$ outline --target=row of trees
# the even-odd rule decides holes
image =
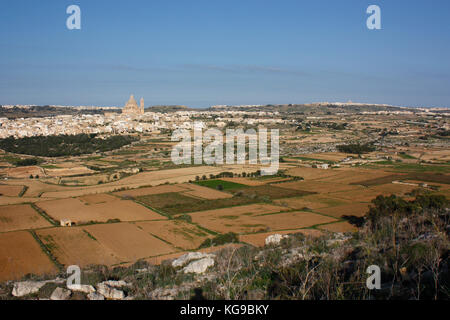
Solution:
[[[336,146],[337,150],[344,153],[359,154],[361,154],[375,151],[376,150],[375,146],[369,143],[365,143],[367,144],[356,144],[340,145]]]
[[[20,138],[9,137],[4,139],[0,139],[0,148],[6,151],[14,153],[48,157],[73,156],[98,152],[104,152],[113,150],[132,143],[139,139],[132,136],[124,136],[118,135],[105,138],[98,138],[96,134],[79,134],[76,135],[41,136]],[[30,159],[28,165],[32,164],[33,159]]]

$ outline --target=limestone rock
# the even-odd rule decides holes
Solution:
[[[149,297],[154,300],[174,300],[179,292],[177,289],[173,288],[168,288],[164,289],[162,288],[158,288],[156,289],[150,293]]]
[[[281,241],[283,239],[289,237],[286,235],[275,234],[268,236],[265,240],[265,245],[278,245]]]
[[[200,274],[205,272],[208,268],[209,267],[214,265],[214,259],[213,259],[209,257],[198,260],[192,262],[183,269],[184,274],[185,273],[195,273]]]
[[[132,285],[122,280],[117,281],[113,280],[109,280],[107,281],[103,281],[102,284],[104,284],[110,287],[118,288],[123,287],[129,287]]]
[[[60,287],[57,287],[53,292],[50,298],[50,300],[67,300],[71,295],[71,291]]]
[[[98,293],[94,292],[93,293],[89,293],[87,296],[89,300],[105,300],[105,297],[102,295]]]
[[[85,285],[81,284],[77,285],[78,284],[74,284],[72,285],[68,285],[67,288],[73,291],[75,291],[85,293],[87,294],[92,293],[96,291],[94,287],[90,285]]]
[[[335,233],[334,235],[334,239],[330,239],[326,241],[327,246],[332,246],[336,244],[340,244],[352,238],[350,237],[352,236],[347,236],[342,233]]]
[[[181,267],[193,260],[197,260],[205,258],[213,258],[216,256],[212,254],[203,253],[199,252],[191,252],[186,254],[185,254],[174,260],[173,259],[172,266],[175,267]]]
[[[16,297],[21,297],[38,292],[47,282],[45,281],[22,281],[24,282],[19,282],[15,283],[12,291],[12,295]]]
[[[109,299],[118,300],[122,300],[126,297],[125,296],[124,292],[111,287],[103,283],[99,283],[97,286],[98,292],[106,298]]]

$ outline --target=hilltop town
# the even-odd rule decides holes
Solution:
[[[376,105],[356,103],[321,103],[301,105],[271,105],[213,106],[207,109],[192,109],[179,107],[172,111],[173,107],[165,107],[161,106],[145,109],[143,98],[139,106],[132,95],[123,109],[116,107],[74,107],[50,106],[58,112],[71,112],[77,113],[40,117],[34,116],[18,118],[0,117],[0,138],[13,137],[17,138],[37,136],[89,134],[113,134],[148,133],[159,134],[162,130],[191,129],[194,121],[199,119],[209,126],[222,128],[235,124],[240,124],[244,126],[256,126],[260,125],[271,126],[308,126],[308,122],[321,121],[328,122],[334,120],[341,122],[343,118],[349,117],[355,120],[371,116],[403,117],[406,121],[415,121],[421,119],[434,126],[435,130],[448,130],[448,124],[442,120],[450,115],[449,109],[441,108],[417,108],[395,107],[387,105]],[[0,110],[20,109],[27,110],[37,107],[29,106],[1,106]]]

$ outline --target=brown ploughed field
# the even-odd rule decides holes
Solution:
[[[42,250],[38,243],[29,232],[23,231],[19,231],[17,232],[13,232],[0,234],[0,281],[15,280],[21,279],[24,275],[29,274],[43,275],[46,274],[53,274],[58,271],[55,265]]]
[[[111,266],[120,262],[119,258],[115,256],[113,252],[96,240],[81,227],[75,227],[73,228],[55,228],[40,230],[36,233],[44,244],[45,244],[60,263],[66,266],[72,265],[76,265],[83,267],[94,264]]]
[[[136,225],[144,231],[168,242],[177,247],[187,250],[195,249],[199,247],[206,239],[212,236],[196,226],[183,221],[174,219],[175,220],[155,221],[137,222]]]
[[[48,227],[52,226],[49,222],[40,215],[28,204],[18,205],[0,206],[0,232],[6,232],[18,230],[33,229]]]
[[[113,252],[123,262],[136,261],[140,259],[155,256],[172,253],[177,251],[176,249],[139,228],[135,225],[130,223],[115,223],[111,224],[100,224],[87,226],[83,228],[103,245]]]

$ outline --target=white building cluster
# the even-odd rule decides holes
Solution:
[[[108,113],[104,115],[91,115],[87,114],[83,115],[61,115],[52,117],[38,118],[22,118],[10,120],[6,118],[0,118],[0,138],[4,138],[12,136],[17,138],[37,136],[64,135],[62,134],[72,135],[84,133],[117,134],[139,132],[156,132],[161,126],[158,122],[158,116],[152,112],[141,116],[131,116],[114,113]]]
[[[191,129],[195,121],[199,119],[209,127],[225,128],[229,123],[237,124],[241,126],[247,125],[252,126],[262,125],[267,126],[284,123],[287,121],[277,118],[277,112],[258,112],[232,111],[179,111],[172,113],[166,113],[146,112],[142,114],[130,114],[106,112],[105,114],[61,115],[51,117],[35,118],[22,118],[14,119],[0,118],[0,138],[14,137],[17,138],[37,136],[64,135],[62,134],[72,135],[84,133],[111,134],[150,133],[158,133],[164,129],[168,129],[172,130],[180,128],[185,129]]]

